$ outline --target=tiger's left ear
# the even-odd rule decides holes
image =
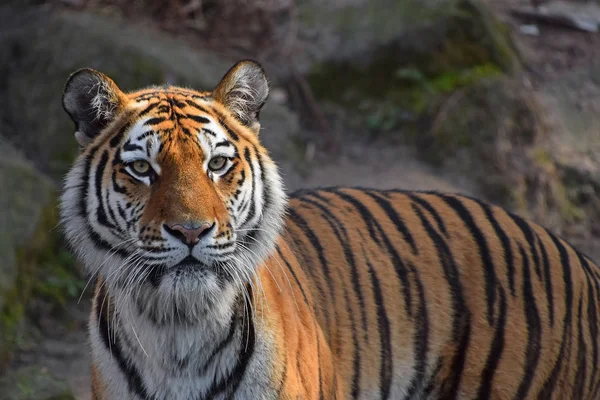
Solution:
[[[239,121],[257,134],[260,129],[259,114],[261,109],[265,103],[269,93],[268,83],[263,69],[256,61],[246,60],[237,63],[226,73],[219,84],[214,90],[212,94],[213,98],[221,103],[228,108]]]
[[[62,98],[63,107],[76,125],[75,137],[80,146],[84,147],[92,141],[116,116],[126,102],[126,97],[113,81],[105,75],[92,69],[85,68],[74,72],[67,81]]]

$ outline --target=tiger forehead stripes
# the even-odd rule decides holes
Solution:
[[[259,115],[268,95],[268,84],[262,68],[255,62],[243,61],[233,66],[213,91],[205,92],[170,86],[123,93],[111,79],[94,70],[79,70],[68,79],[62,105],[74,121],[81,151],[65,181],[60,212],[66,237],[96,283],[89,329],[92,357],[92,387],[94,400],[129,399],[157,400],[252,399],[600,399],[598,304],[600,297],[600,268],[570,245],[540,226],[478,200],[454,194],[335,188],[297,192],[287,198],[277,167],[259,141]]]

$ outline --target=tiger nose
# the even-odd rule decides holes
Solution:
[[[190,222],[185,223],[169,224],[164,224],[164,229],[171,235],[188,245],[194,245],[198,243],[202,237],[206,235],[214,226],[214,222],[211,224],[206,222],[202,223]]]

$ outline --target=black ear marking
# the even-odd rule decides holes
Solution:
[[[213,92],[213,97],[224,105],[235,115],[237,119],[256,133],[260,130],[259,114],[267,99],[269,92],[269,88],[267,79],[263,69],[258,62],[250,60],[245,60],[237,63],[227,72]]]
[[[85,146],[111,122],[122,105],[123,94],[112,80],[103,74],[92,69],[85,68],[72,73],[66,83],[62,98],[63,107],[77,126],[75,136],[81,146]]]

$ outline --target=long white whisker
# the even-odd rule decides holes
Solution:
[[[79,304],[87,288],[91,282],[98,272],[102,267],[117,251],[119,246],[124,245],[122,244],[130,243],[138,239],[134,238],[132,238],[119,243],[118,243],[111,247],[108,257],[93,271],[86,283],[79,297],[77,304]]]

